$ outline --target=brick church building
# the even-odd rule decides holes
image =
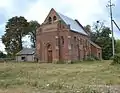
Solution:
[[[101,59],[102,51],[101,53],[102,49],[100,47],[90,40],[89,33],[86,32],[83,27],[79,22],[78,20],[74,20],[62,14],[57,12],[52,8],[49,13],[45,20],[37,30],[36,33],[36,57],[37,57],[39,61],[44,62],[51,62],[64,61],[69,62],[73,61],[82,60],[86,59],[88,56],[93,55]]]

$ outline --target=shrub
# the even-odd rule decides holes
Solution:
[[[95,58],[91,56],[88,56],[86,60],[87,61],[95,61]]]
[[[113,55],[111,58],[110,56],[110,60],[113,60],[114,59]]]
[[[83,61],[79,60],[75,60],[77,61],[71,61],[70,64],[77,64]]]
[[[115,54],[113,59],[113,63],[111,64],[120,64],[120,54]]]
[[[88,55],[86,60],[85,58],[86,61],[90,61],[101,60],[99,58],[94,55]]]
[[[65,64],[65,61],[57,61],[56,64]]]

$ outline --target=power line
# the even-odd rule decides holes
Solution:
[[[112,20],[118,29],[120,32],[120,29],[116,22],[113,20]]]
[[[110,14],[111,24],[112,38],[112,46],[113,56],[113,58],[115,54],[115,50],[114,39],[113,26],[113,20],[112,7],[116,5],[112,4],[111,0],[109,0],[108,3],[107,8],[108,6],[110,10]]]

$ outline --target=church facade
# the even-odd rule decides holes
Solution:
[[[83,60],[90,56],[91,55],[93,55],[101,59],[102,52],[101,47],[100,47],[90,40],[89,34],[85,31],[83,27],[79,22],[78,20],[74,20],[57,12],[53,9],[51,9],[48,15],[45,20],[40,26],[37,30],[36,33],[36,57],[37,57],[39,61],[44,62],[51,62],[64,61],[69,62],[74,61]]]

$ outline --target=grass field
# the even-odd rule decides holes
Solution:
[[[78,64],[49,64],[29,63],[0,63],[0,93],[102,93],[97,91],[106,91],[103,93],[120,93],[119,88],[120,90],[120,65],[109,65],[112,63],[109,61],[102,61],[98,62],[82,62]]]

